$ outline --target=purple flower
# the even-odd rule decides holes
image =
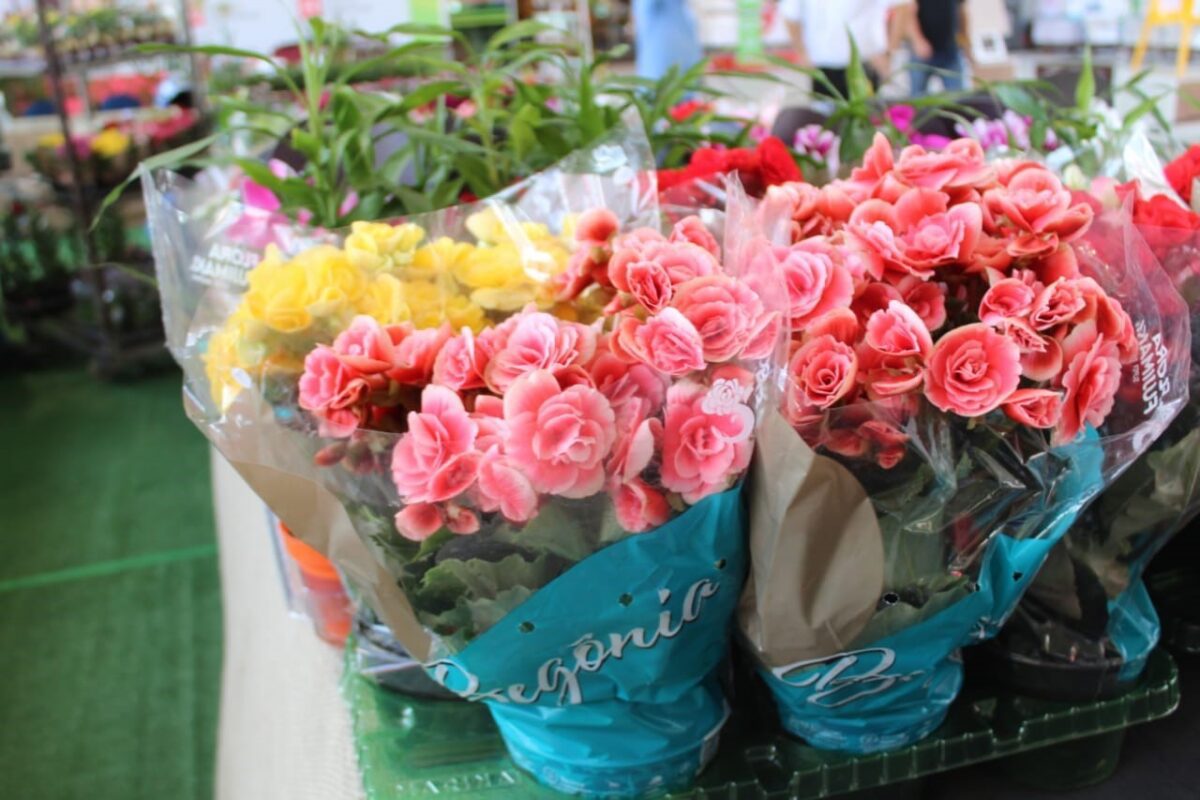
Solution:
[[[919,145],[929,150],[941,150],[951,143],[952,139],[948,137],[938,134],[923,134],[918,132],[914,132],[908,135],[910,140],[913,144]]]
[[[1030,146],[1030,131],[1032,123],[1032,118],[1022,116],[1010,109],[1005,109],[1002,118],[1004,123],[1007,127],[1013,142],[1018,149],[1027,150]]]
[[[955,126],[956,131],[963,136],[976,139],[985,150],[1007,147],[1009,143],[1009,131],[1002,120],[979,119],[974,120],[969,127],[959,123]]]
[[[886,112],[887,118],[896,129],[903,133],[910,133],[916,115],[916,111],[914,107],[907,105],[897,105],[888,108]]]
[[[823,128],[818,124],[808,124],[796,132],[792,148],[819,161],[826,161],[830,153],[835,151],[839,143],[839,137],[831,131]]]

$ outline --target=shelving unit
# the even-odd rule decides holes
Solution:
[[[87,231],[101,198],[101,190],[85,172],[80,153],[71,145],[73,120],[67,111],[66,80],[78,80],[78,94],[84,105],[80,119],[90,121],[94,115],[89,100],[89,75],[95,71],[130,62],[162,60],[163,56],[142,54],[135,47],[143,43],[192,44],[186,0],[179,0],[175,30],[166,36],[160,27],[153,37],[141,37],[138,41],[112,45],[92,43],[85,47],[63,50],[56,39],[51,22],[51,0],[35,0],[41,51],[40,56],[0,60],[0,76],[11,77],[46,76],[63,139],[69,145],[64,148],[71,178],[68,190],[70,206],[80,229]],[[63,339],[72,339],[75,346],[91,357],[94,370],[102,375],[117,373],[148,356],[162,352],[162,341],[146,341],[144,337],[130,337],[115,328],[108,312],[107,304],[111,283],[106,274],[111,265],[100,264],[92,235],[83,236],[86,265],[83,273],[89,285],[94,319],[82,329],[73,327]],[[204,101],[200,87],[198,64],[195,55],[183,57],[190,77],[194,106],[203,113]]]

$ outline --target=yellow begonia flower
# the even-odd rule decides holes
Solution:
[[[358,267],[369,271],[390,270],[405,266],[412,261],[414,251],[425,236],[425,231],[418,226],[410,223],[395,226],[385,223],[356,221],[351,226],[352,232],[346,237],[344,248],[349,259]]]
[[[455,274],[475,248],[470,244],[457,242],[448,237],[441,237],[436,240],[416,250],[410,265],[411,271],[425,277],[442,274]]]
[[[489,206],[483,210],[470,215],[465,223],[468,230],[481,244],[498,244],[509,241],[511,236],[505,222],[493,207]]]
[[[306,276],[306,304],[311,314],[321,317],[327,317],[344,312],[350,312],[366,290],[368,281],[362,270],[355,266],[344,252],[330,245],[323,245],[304,251],[294,258],[293,262]]]
[[[128,135],[118,130],[109,128],[99,133],[91,140],[90,147],[93,153],[103,158],[113,158],[128,151],[131,141]]]
[[[471,301],[484,309],[507,312],[517,311],[535,300],[535,291],[532,285],[521,287],[486,288],[476,289],[471,295]]]
[[[454,295],[447,300],[445,311],[445,318],[455,332],[459,332],[465,327],[470,328],[473,332],[478,333],[482,331],[487,323],[484,309],[463,295]]]
[[[527,279],[523,268],[521,254],[515,245],[505,243],[491,247],[476,247],[458,266],[454,274],[462,284],[473,289],[484,288],[503,288],[525,283]]]
[[[234,375],[234,370],[239,367],[237,355],[239,340],[242,333],[240,326],[228,324],[209,338],[206,352],[203,357],[211,395],[219,410],[224,411],[243,388]]]
[[[405,299],[404,287],[401,281],[389,274],[381,274],[370,283],[359,300],[358,311],[372,317],[383,325],[396,324],[411,320],[411,311]]]
[[[62,133],[48,133],[43,135],[38,138],[37,143],[37,148],[53,149],[57,149],[61,147],[65,144],[65,139]]]
[[[308,328],[314,322],[309,307],[308,279],[304,270],[295,268],[292,262],[283,262],[268,257],[247,274],[248,288],[243,297],[243,305],[251,318],[280,333],[294,333]]]

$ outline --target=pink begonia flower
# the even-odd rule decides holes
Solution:
[[[675,308],[667,308],[633,329],[633,341],[634,353],[640,361],[667,375],[680,376],[705,367],[704,344],[699,333],[691,321]]]
[[[635,301],[641,305],[651,314],[655,314],[667,307],[673,295],[674,287],[669,273],[659,262],[651,260],[631,262],[626,269],[624,278]]]
[[[468,415],[458,394],[445,386],[429,385],[424,388],[421,398],[421,411],[408,413],[408,430],[399,440],[393,450],[391,467],[393,480],[402,499],[411,503],[438,502],[450,499],[467,490],[475,480],[482,455],[474,449],[478,425]]]
[[[1087,307],[1078,281],[1059,279],[1041,289],[1033,301],[1028,318],[1031,327],[1040,332],[1047,331],[1072,320]]]
[[[857,315],[849,308],[839,308],[831,311],[809,323],[804,333],[807,338],[813,338],[828,335],[845,344],[852,345],[857,341],[861,327]]]
[[[305,357],[304,370],[298,382],[300,407],[313,413],[319,419],[321,436],[344,438],[354,432],[362,421],[363,410],[361,405],[370,390],[368,383],[359,372],[346,365],[331,347],[319,345]]]
[[[726,275],[707,275],[677,285],[672,305],[689,320],[699,333],[703,344],[705,360],[711,363],[720,363],[737,357],[762,331],[769,318],[758,295],[743,282]]]
[[[616,437],[607,468],[610,485],[628,482],[639,476],[647,467],[661,442],[662,426],[661,420],[648,415],[649,404],[645,402],[628,403],[616,416]]]
[[[990,185],[997,176],[987,162],[985,153],[979,143],[971,139],[956,139],[939,152],[930,152],[920,145],[910,145],[903,150],[895,163],[895,175],[902,183],[911,187],[940,190],[951,190]]]
[[[608,455],[616,438],[615,417],[607,398],[594,388],[576,385],[563,390],[551,372],[541,369],[521,374],[509,387],[504,397],[505,418],[511,431],[507,455],[518,468],[527,475],[536,491],[574,498],[587,497],[603,489],[604,477],[603,461]]]
[[[980,323],[960,327],[945,334],[938,340],[927,362],[924,393],[926,397],[939,409],[968,417],[980,416],[997,408],[1017,389],[1021,375],[1020,352],[1015,342]]]
[[[992,284],[981,300],[979,310],[980,321],[995,327],[1009,319],[1026,317],[1033,305],[1036,296],[1034,288],[1017,278],[1006,278]]]
[[[611,493],[618,524],[627,531],[635,533],[641,532],[664,525],[670,517],[671,509],[665,497],[642,480],[636,479],[614,488]]]
[[[1121,368],[1116,345],[1098,335],[1086,325],[1081,325],[1063,341],[1064,358],[1067,365],[1061,379],[1061,386],[1065,391],[1060,422],[1054,436],[1055,443],[1072,442],[1086,424],[1100,426],[1113,408],[1115,397],[1120,384]]]
[[[690,215],[675,224],[669,237],[669,241],[678,243],[683,242],[692,244],[701,247],[715,257],[720,258],[720,248],[716,239],[698,216]]]
[[[522,312],[499,348],[491,358],[484,371],[484,379],[490,389],[497,394],[504,394],[518,378],[535,370],[555,370],[585,363],[593,357],[596,347],[596,332],[589,327],[581,324],[561,321],[544,312]]]
[[[882,132],[877,132],[870,147],[864,154],[862,165],[853,169],[849,180],[840,182],[845,191],[857,202],[873,197],[895,165],[894,156],[891,144]]]
[[[665,489],[680,493],[686,502],[694,504],[709,495],[727,488],[735,477],[748,467],[752,452],[753,412],[743,401],[733,402],[716,400],[726,396],[720,389],[710,397],[710,389],[704,385],[685,380],[676,383],[668,390],[664,423],[661,482]]]
[[[502,454],[498,443],[485,453],[480,466],[478,477],[478,490],[481,511],[499,511],[508,520],[515,523],[523,523],[533,518],[537,511],[538,497],[529,479]]]
[[[676,241],[658,244],[652,244],[647,247],[647,254],[666,271],[672,283],[678,285],[696,278],[715,274],[720,271],[720,265],[715,256],[707,249],[699,245],[683,241]]]
[[[875,278],[883,277],[884,268],[928,279],[933,276],[936,267],[969,261],[982,228],[982,217],[979,207],[973,204],[956,205],[948,210],[948,196],[936,190],[912,189],[904,193],[894,206],[879,200],[868,200],[854,210],[847,229],[862,249],[872,254],[878,260],[869,269]]]
[[[1040,334],[1031,327],[1026,320],[1018,318],[1009,318],[1002,321],[998,327],[999,331],[1015,343],[1020,351],[1021,368],[1023,376],[1037,382],[1045,382],[1054,378],[1061,372],[1063,361],[1062,347],[1056,339]]]
[[[1020,230],[1034,235],[1049,234],[1055,235],[1054,249],[1059,241],[1070,241],[1083,233],[1091,222],[1093,214],[1091,207],[1083,203],[1071,207],[1071,194],[1051,171],[1041,166],[1031,165],[1017,169],[1005,185],[990,189],[984,195],[984,200],[991,217],[1006,219]]]
[[[1066,279],[1072,279],[1080,277],[1078,262],[1074,248],[1063,243],[1054,251],[1042,257],[1035,266],[1036,275],[1045,285],[1061,278]]]
[[[803,331],[811,321],[838,308],[848,308],[854,292],[853,281],[840,250],[822,237],[814,237],[785,248],[777,248],[776,253],[788,296],[787,317],[791,332]]]
[[[657,414],[665,398],[667,379],[649,366],[641,363],[628,363],[609,351],[603,349],[589,367],[595,388],[607,397],[616,414],[620,415],[623,407],[632,402],[648,404],[646,414],[651,415]]]
[[[394,518],[395,529],[403,536],[413,541],[422,541],[428,538],[442,528],[444,521],[441,510],[437,505],[426,503],[414,503],[406,506],[397,513]]]
[[[1060,392],[1044,389],[1017,389],[1003,405],[1003,410],[1014,421],[1033,428],[1052,429],[1058,424],[1061,417],[1063,396]]]
[[[887,356],[926,358],[932,349],[933,344],[931,334],[915,311],[901,301],[890,301],[887,308],[875,311],[867,321],[864,340],[866,345]]]
[[[386,374],[390,379],[400,384],[422,386],[428,384],[432,378],[435,361],[444,344],[453,336],[448,322],[439,327],[417,330],[409,323],[388,326],[386,329],[393,343],[393,364]]]
[[[606,246],[619,230],[620,223],[616,215],[608,209],[594,209],[581,214],[577,220],[574,235],[575,241],[585,246],[600,247]]]
[[[445,510],[445,525],[453,533],[460,535],[468,535],[478,532],[480,528],[480,519],[475,512],[465,507],[453,504],[448,504]]]
[[[929,331],[934,332],[941,328],[947,320],[944,289],[942,285],[934,282],[922,280],[915,276],[905,276],[896,285],[904,303],[914,310],[922,320]]]
[[[483,388],[485,384],[479,368],[479,362],[474,334],[469,328],[464,328],[461,333],[448,339],[442,346],[435,359],[432,374],[433,382],[458,391]]]
[[[838,341],[831,336],[826,335],[810,339],[794,353],[788,364],[788,400],[787,407],[793,414],[805,409],[826,409],[849,394],[855,388],[858,371],[858,358],[853,348]]]
[[[907,452],[908,435],[891,423],[883,420],[874,419],[863,422],[859,427],[858,432],[869,447],[875,451],[875,458],[880,467],[884,469],[891,469],[903,459]]]
[[[851,305],[851,309],[857,316],[860,326],[865,326],[872,314],[881,309],[886,309],[892,301],[903,301],[903,297],[897,287],[890,284],[878,281],[873,281],[860,288]]]
[[[344,364],[365,375],[375,375],[385,372],[393,366],[394,353],[391,338],[382,325],[372,317],[361,315],[355,317],[348,328],[343,331],[336,337],[332,346]]]
[[[620,291],[628,292],[629,288],[625,276],[628,265],[636,261],[649,260],[654,249],[667,241],[656,229],[640,228],[629,233],[616,236],[611,245],[611,256],[607,262],[606,273],[609,282]]]

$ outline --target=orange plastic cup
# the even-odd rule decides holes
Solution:
[[[281,521],[279,527],[287,552],[299,570],[302,582],[306,590],[308,609],[317,635],[324,640],[339,646],[343,645],[350,631],[353,620],[353,609],[334,565],[318,551],[295,537]]]

